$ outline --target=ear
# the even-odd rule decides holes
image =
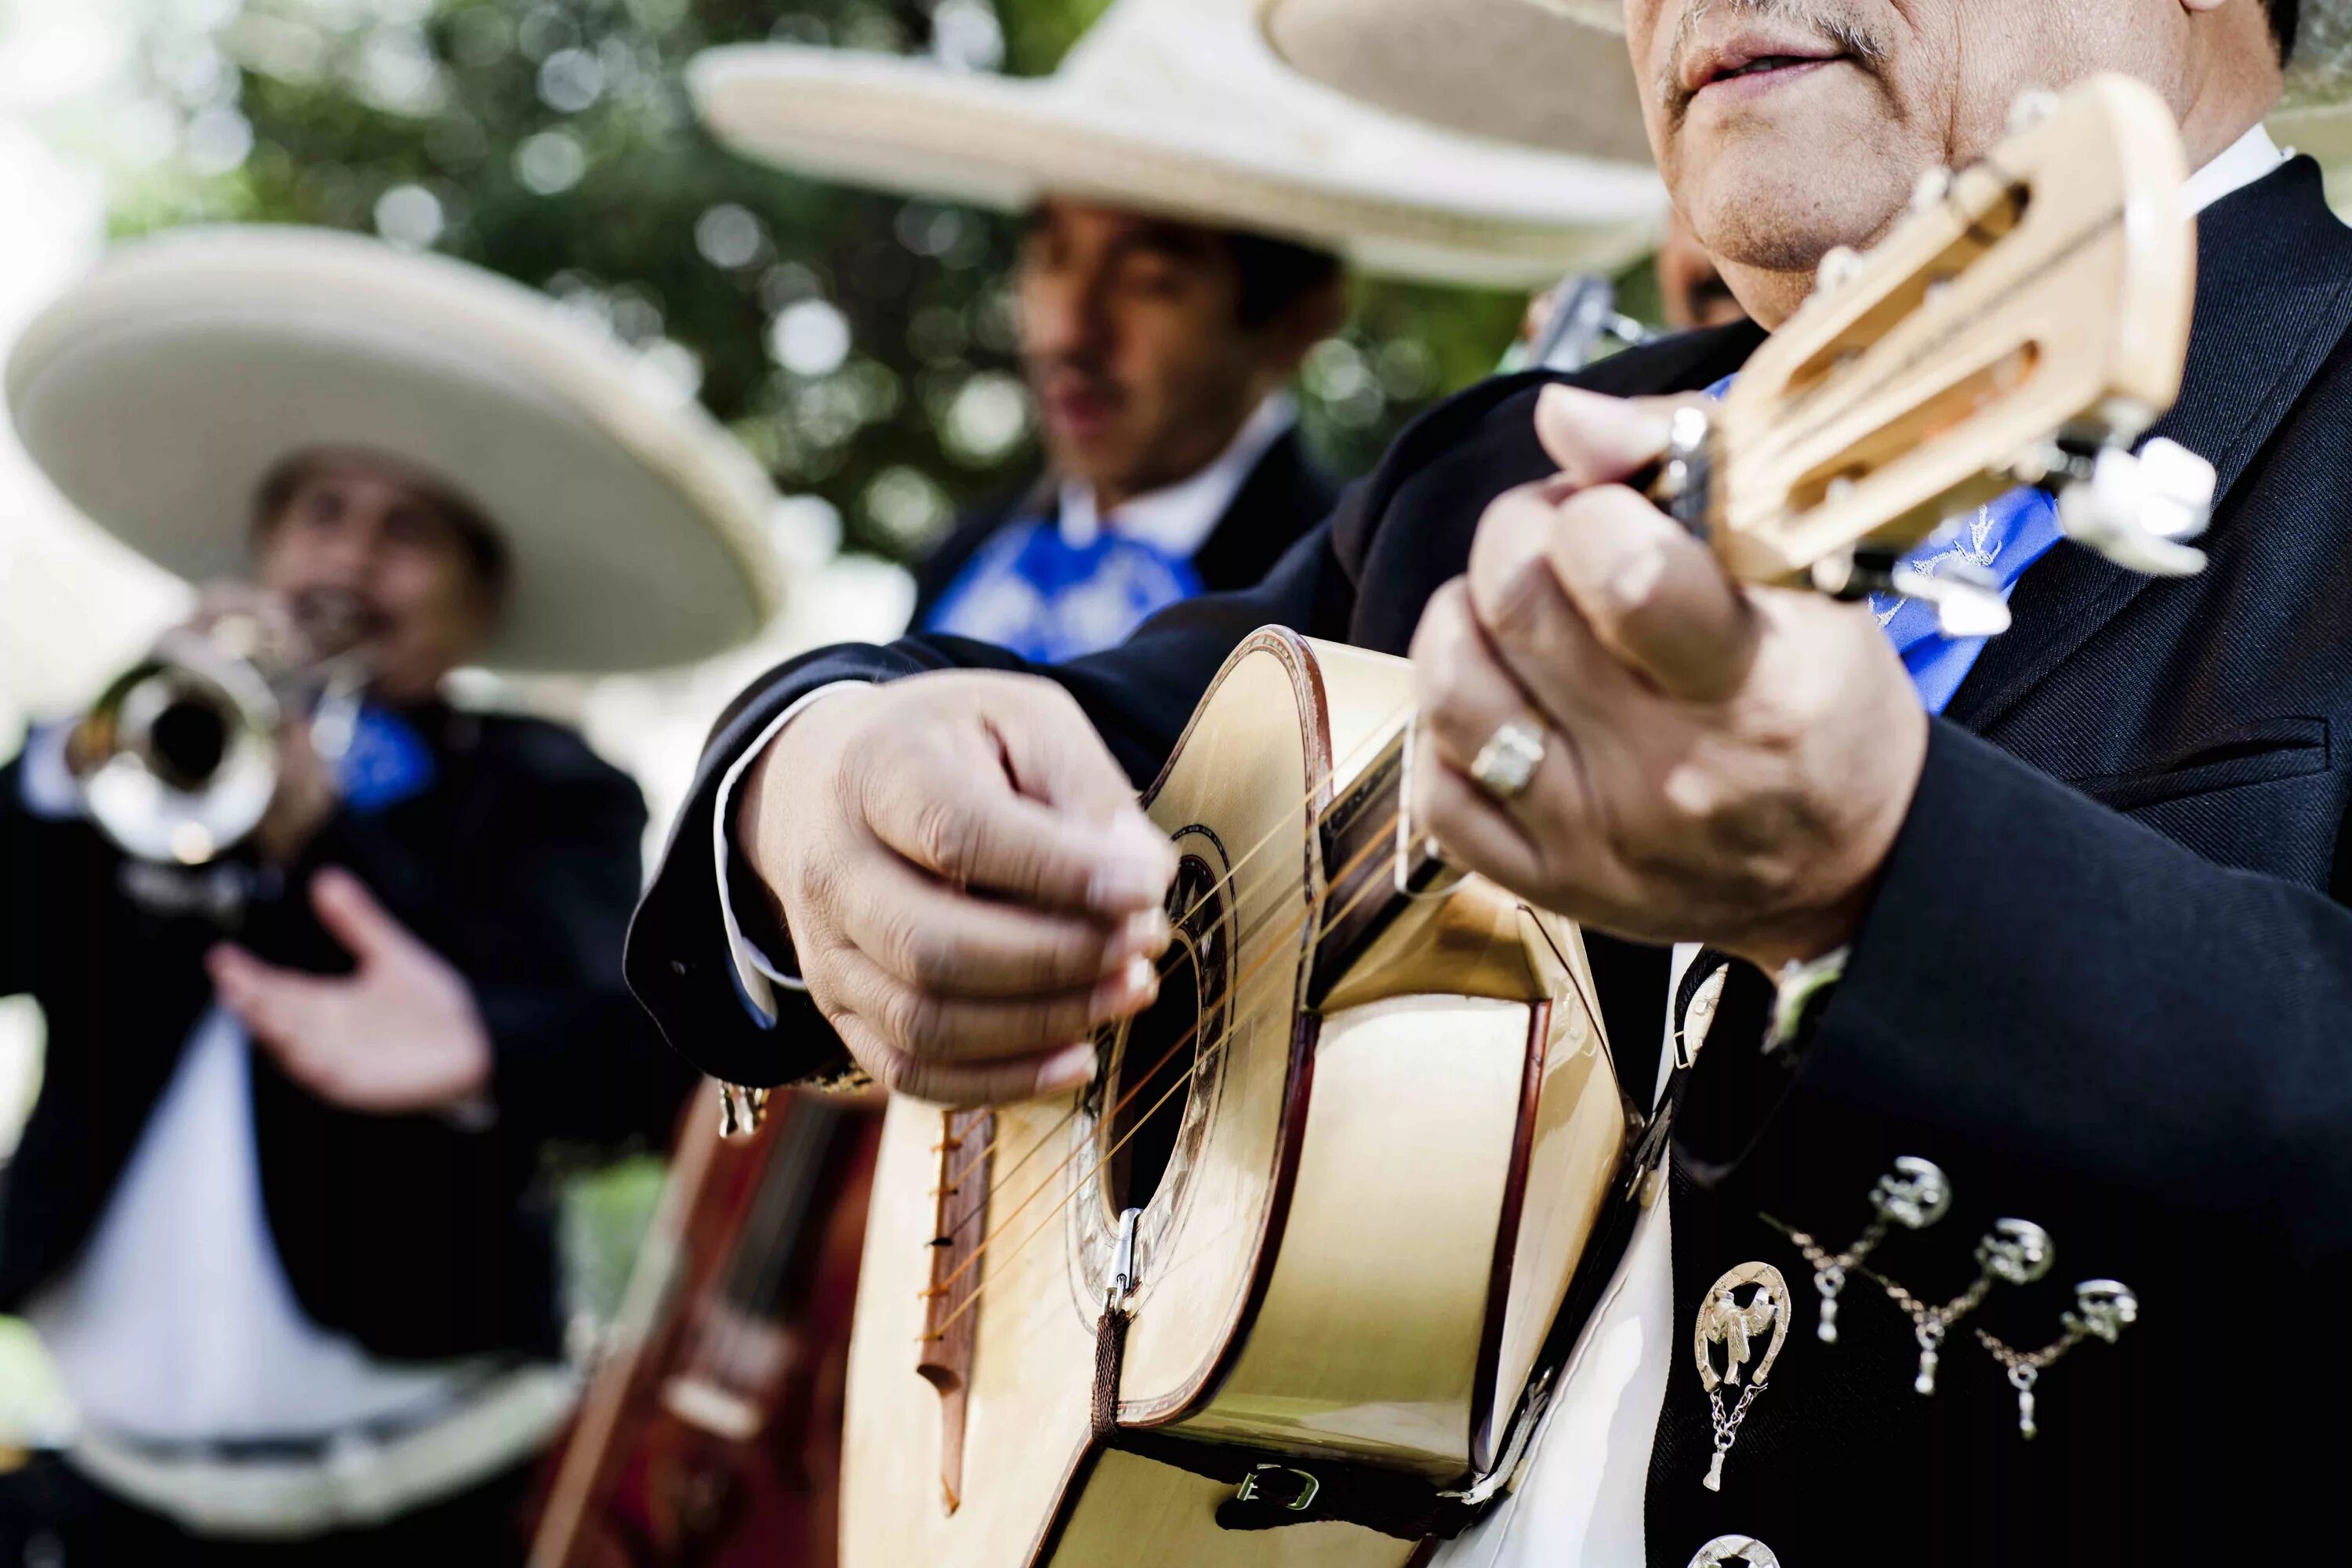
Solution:
[[[1287,381],[1318,342],[1339,332],[1348,321],[1348,275],[1343,269],[1297,298],[1265,328],[1271,369],[1277,380]]]

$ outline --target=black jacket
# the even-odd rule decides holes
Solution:
[[[1294,427],[1271,443],[1191,562],[1205,590],[1213,594],[1245,589],[1260,581],[1286,550],[1328,514],[1339,495],[1336,487],[1308,457]],[[919,627],[977,553],[1003,526],[1051,509],[1055,500],[1043,480],[1010,497],[981,507],[961,519],[953,531],[916,569],[917,599],[910,624]]]
[[[306,898],[310,873],[329,863],[347,867],[407,926],[467,975],[494,1038],[493,1124],[469,1131],[441,1117],[356,1115],[320,1102],[255,1052],[253,1112],[266,1207],[276,1245],[305,1312],[389,1358],[556,1348],[553,1252],[540,1155],[551,1138],[603,1145],[667,1133],[693,1077],[643,1023],[619,982],[620,941],[638,885],[645,810],[636,787],[568,731],[534,720],[461,715],[436,706],[409,715],[436,758],[433,785],[377,816],[336,815],[294,868],[224,921],[200,910],[168,912],[126,888],[157,873],[128,862],[87,820],[29,811],[17,764],[0,771],[0,994],[31,994],[47,1016],[45,1078],[0,1200],[0,1310],[13,1310],[70,1266],[84,1246],[213,992],[201,963],[211,943],[230,935],[269,962],[320,972],[348,971],[349,957],[317,922]]]
[[[2266,1563],[2339,1534],[2335,1310],[2352,1281],[2352,872],[2344,869],[2352,701],[2352,237],[2325,208],[2317,167],[2301,159],[2206,213],[2190,358],[2182,400],[2159,428],[2216,462],[2224,489],[2202,576],[2155,583],[2063,545],[2027,573],[2013,600],[2016,629],[1991,645],[1932,733],[1922,782],[1843,983],[1794,1069],[1775,1068],[1726,1023],[1702,1060],[1683,1124],[1673,1223],[1678,1313],[1648,1493],[1650,1562],[1676,1568],[1717,1533],[1752,1533],[1790,1563]],[[1268,621],[1402,652],[1433,589],[1459,573],[1486,501],[1549,468],[1529,429],[1534,384],[1495,381],[1441,408],[1400,439],[1375,477],[1254,592],[1166,611],[1119,650],[1058,670],[1137,780],[1151,777],[1211,674],[1241,634]],[[979,647],[921,639],[822,653],[774,674],[714,745],[675,848],[637,917],[630,975],[674,1039],[719,1075],[767,1083],[819,1068],[839,1048],[804,999],[771,1032],[754,1028],[731,993],[708,854],[715,775],[779,706],[815,682],[1003,660]],[[1873,1264],[1937,1303],[1968,1286],[1975,1238],[2002,1215],[2037,1220],[2057,1240],[2057,1268],[2038,1286],[2000,1289],[1945,1344],[1940,1393],[1916,1395],[1913,1324],[1867,1279],[1846,1287],[1840,1344],[1818,1342],[1810,1270],[1764,1213],[1842,1247],[1865,1226],[1873,1179],[1906,1153],[1939,1162],[1958,1194],[1949,1218],[1882,1247]],[[1798,1299],[1788,1347],[1729,1458],[1723,1492],[1703,1490],[1712,1430],[1687,1345],[1702,1292],[1719,1273],[1753,1258],[1782,1268]],[[2075,1282],[2104,1275],[2135,1287],[2144,1312],[2116,1345],[2089,1341],[2041,1377],[2039,1438],[2021,1440],[2014,1391],[1974,1338],[1979,1326],[2029,1352],[2055,1340]],[[1759,339],[1738,327],[1619,356],[1580,378],[1612,394],[1700,388],[1737,367]],[[1664,955],[1596,939],[1593,954],[1613,1036],[1643,1060],[1660,1022]]]

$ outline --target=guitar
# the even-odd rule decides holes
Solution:
[[[1612,1050],[1645,1064],[1655,1043],[1606,1039],[1578,931],[1482,879],[1449,874],[1404,817],[1413,746],[1402,661],[1267,628],[1232,654],[1145,804],[1181,852],[1160,1001],[1102,1038],[1098,1078],[1078,1095],[973,1113],[894,1103],[883,1133],[852,1352],[843,1545],[845,1568],[1406,1568],[1507,1484],[1666,1152],[1665,1112],[1627,1099]],[[1932,595],[1963,630],[2000,618],[1999,597],[1969,584],[1915,580],[1896,563],[1947,517],[2023,481],[2051,484],[2070,533],[2150,571],[2191,571],[2212,475],[2179,449],[2127,450],[2176,397],[2186,351],[2195,256],[2177,129],[2152,90],[2116,77],[2024,107],[2015,132],[1982,164],[1923,183],[1915,208],[1869,256],[1832,255],[1815,297],[1759,351],[1722,404],[1685,410],[1654,492],[1746,582]]]
[[[528,1562],[531,1568],[747,1568],[781,1562],[801,1568],[830,1568],[835,1560],[842,1389],[866,1197],[881,1122],[877,1106],[819,1095],[777,1095],[749,1137],[722,1137],[719,1086],[709,1084],[688,1110],[654,1226],[573,1429],[552,1468]]]

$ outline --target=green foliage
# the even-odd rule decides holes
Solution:
[[[365,229],[443,250],[550,290],[685,378],[774,473],[783,491],[820,495],[840,513],[847,545],[905,560],[921,551],[960,503],[1017,482],[1034,462],[1016,384],[1004,278],[1013,241],[1003,220],[803,181],[725,154],[692,122],[679,73],[699,48],[769,37],[889,50],[927,47],[938,18],[986,47],[999,36],[1007,69],[1044,72],[1095,16],[1098,0],[794,0],[787,6],[728,0],[241,0],[214,36],[224,68],[198,69],[185,38],[150,42],[145,68],[182,125],[176,153],[121,184],[113,221],[125,233],[204,220],[290,221]],[[1349,331],[1318,352],[1304,380],[1309,428],[1337,464],[1358,468],[1427,400],[1490,369],[1522,311],[1519,298],[1365,283]]]

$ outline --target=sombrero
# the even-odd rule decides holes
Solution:
[[[954,70],[912,58],[781,44],[727,47],[697,58],[688,79],[700,115],[724,142],[750,156],[823,178],[1004,210],[1018,210],[1052,193],[1288,238],[1336,250],[1367,271],[1512,287],[1628,259],[1648,248],[1666,209],[1655,175],[1627,163],[1549,153],[1457,134],[1382,112],[1286,68],[1258,24],[1258,0],[1118,0],[1049,79],[1025,79]]]
[[[593,672],[673,666],[715,654],[754,635],[777,608],[779,584],[763,532],[774,494],[759,466],[690,399],[532,289],[446,258],[407,254],[356,235],[299,228],[233,226],[186,230],[122,247],[26,327],[5,367],[8,407],[26,447],[64,495],[90,519],[159,563],[194,581],[236,573],[243,566],[257,490],[287,457],[312,449],[374,450],[444,482],[498,528],[514,564],[511,599],[485,662],[508,669]]]
[[[1275,53],[1299,72],[1369,104],[1431,124],[1517,145],[1584,156],[1616,164],[1646,165],[1652,161],[1638,88],[1620,37],[1591,27],[1569,26],[1518,0],[1262,0],[1261,24]]]

